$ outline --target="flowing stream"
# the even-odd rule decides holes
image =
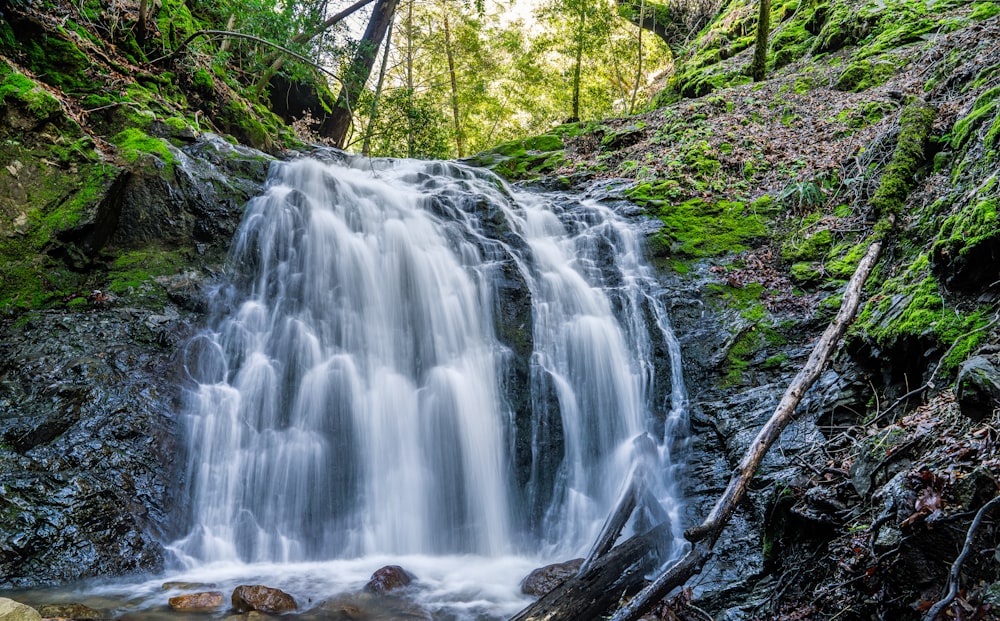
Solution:
[[[213,292],[211,325],[188,344],[183,358],[190,381],[187,401],[189,533],[170,546],[187,576],[255,575],[277,586],[298,574],[299,586],[323,574],[323,589],[358,587],[378,564],[399,563],[418,576],[417,601],[443,619],[500,619],[525,605],[516,584],[527,568],[585,554],[620,491],[632,462],[632,439],[646,431],[658,445],[656,493],[673,521],[675,555],[682,541],[673,452],[685,432],[685,398],[679,350],[664,307],[664,295],[641,258],[642,238],[629,223],[600,201],[512,190],[491,174],[457,164],[351,158],[333,153],[274,165],[265,193],[249,203],[231,253],[229,281]]]

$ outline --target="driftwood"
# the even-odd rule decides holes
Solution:
[[[653,555],[649,552],[670,536],[670,523],[663,523],[646,533],[632,537],[597,559],[585,572],[570,579],[512,618],[511,621],[543,621],[600,619],[623,599],[639,590],[644,583],[646,573],[655,566]]]
[[[810,386],[816,381],[857,312],[864,284],[881,254],[884,239],[879,235],[869,246],[846,288],[840,309],[814,347],[807,361],[789,386],[773,414],[751,444],[728,486],[704,523],[686,530],[685,537],[694,544],[681,559],[662,572],[616,612],[610,621],[635,621],[669,593],[699,572],[708,559],[721,532],[745,495],[750,482],[768,450],[794,416],[795,410]],[[644,493],[648,493],[644,462],[638,459],[626,486],[579,574],[537,601],[514,617],[510,621],[571,621],[600,618],[618,602],[637,590],[643,582],[642,561],[650,557],[650,547],[660,547],[669,537],[669,523],[665,522],[643,535],[634,537],[617,547],[611,547]],[[888,216],[890,226],[895,217]]]
[[[562,619],[584,619],[597,618],[620,602],[621,598],[639,590],[643,584],[646,573],[662,562],[661,547],[670,541],[670,526],[669,517],[650,488],[656,461],[656,445],[648,434],[642,433],[633,440],[633,465],[615,507],[610,513],[590,552],[576,575],[543,597],[514,617],[514,621],[536,621]],[[618,547],[614,546],[630,517],[644,512],[656,526],[644,534],[631,538]]]
[[[864,284],[881,254],[884,239],[880,237],[871,243],[846,288],[840,309],[815,345],[807,361],[789,386],[771,417],[754,439],[726,489],[703,524],[688,529],[684,534],[693,544],[687,554],[657,577],[613,616],[611,621],[634,621],[651,608],[674,588],[680,586],[699,571],[710,556],[715,543],[745,494],[752,478],[770,447],[794,417],[795,410],[810,386],[816,381],[857,312],[861,299]]]

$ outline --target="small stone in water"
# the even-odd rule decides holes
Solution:
[[[374,572],[370,580],[365,586],[365,590],[376,593],[383,594],[409,585],[412,581],[411,575],[399,566],[393,565],[389,565],[381,568]]]
[[[169,599],[168,602],[170,607],[175,610],[194,611],[208,611],[217,609],[224,604],[224,596],[222,592],[218,591],[212,591],[208,592],[202,592],[180,595]]]
[[[240,613],[256,610],[267,613],[282,613],[297,610],[297,605],[292,596],[280,590],[262,585],[242,585],[235,588],[232,597],[232,606],[235,612]]]

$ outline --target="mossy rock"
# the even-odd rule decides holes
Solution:
[[[751,241],[761,237],[766,233],[763,218],[750,210],[743,203],[731,201],[710,202],[700,199],[694,199],[678,204],[673,203],[668,197],[672,188],[669,182],[648,183],[644,181],[626,192],[626,196],[646,209],[647,213],[659,219],[664,225],[654,234],[655,244],[660,247],[661,256],[667,253],[684,257],[704,257],[745,251]]]
[[[565,160],[563,137],[554,133],[550,133],[503,143],[490,150],[467,159],[466,162],[474,166],[484,167],[509,180],[521,180],[535,178],[563,167]],[[576,130],[578,126],[573,124],[563,127],[562,135],[567,135]]]
[[[932,251],[934,270],[950,288],[975,291],[1000,279],[1000,222],[997,199],[991,198],[971,203],[945,220]]]
[[[894,63],[886,61],[871,61],[866,59],[852,63],[839,75],[834,86],[838,90],[850,92],[860,92],[883,84],[896,74],[898,68]]]

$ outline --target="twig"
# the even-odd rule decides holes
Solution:
[[[971,549],[974,537],[986,513],[994,506],[1000,504],[1000,496],[997,496],[981,507],[972,522],[966,535],[963,548],[951,567],[948,579],[949,588],[946,596],[929,609],[922,621],[934,621],[954,600],[958,594],[961,568]]]

